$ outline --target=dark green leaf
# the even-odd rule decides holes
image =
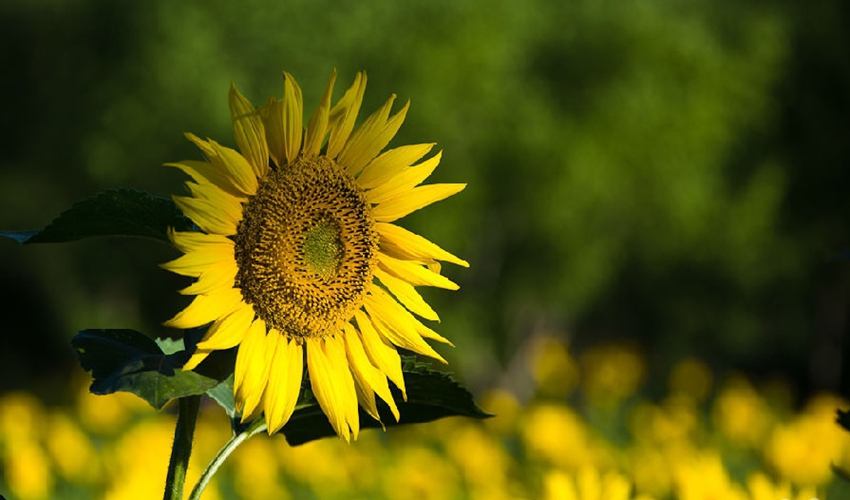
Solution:
[[[154,340],[139,332],[131,330],[84,330],[72,339],[72,345],[77,349],[80,362],[84,369],[92,374],[94,380],[90,388],[91,392],[97,394],[109,394],[119,391],[131,392],[145,400],[155,408],[160,409],[171,399],[192,395],[202,394],[219,384],[222,379],[212,378],[193,371],[184,371],[180,368],[185,360],[185,351],[166,356]]]
[[[178,230],[190,230],[193,226],[171,200],[154,196],[142,191],[121,188],[106,190],[90,198],[80,201],[64,212],[43,229],[32,231],[1,231],[0,235],[13,239],[22,243],[48,243],[65,242],[93,237],[116,236],[127,236],[151,238],[168,242],[167,229],[173,227]]]
[[[379,413],[384,424],[388,426],[427,422],[450,416],[462,416],[480,419],[491,416],[478,407],[471,394],[448,374],[431,370],[425,365],[406,362],[404,375],[408,399],[404,402],[399,391],[393,389],[394,397],[400,413],[400,421],[396,422],[388,407],[378,400]],[[314,403],[295,410],[289,422],[283,427],[282,432],[290,445],[299,445],[316,439],[336,435],[328,420],[318,405]],[[381,427],[381,423],[373,419],[361,409],[360,414],[361,428]]]

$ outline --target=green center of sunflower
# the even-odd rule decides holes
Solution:
[[[340,240],[340,229],[337,223],[331,218],[318,220],[307,232],[305,236],[303,252],[305,261],[309,271],[314,273],[324,280],[330,280],[337,272],[343,256],[343,246]]]
[[[234,237],[237,268],[236,286],[241,289],[244,300],[253,305],[256,313],[268,326],[293,338],[319,337],[338,333],[360,307],[372,276],[377,254],[378,240],[370,205],[353,179],[338,165],[325,156],[309,160],[302,160],[271,173],[261,181],[257,193],[245,203],[242,218]]]

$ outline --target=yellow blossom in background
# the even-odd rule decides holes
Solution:
[[[686,373],[701,373],[698,361],[688,359],[670,373],[670,394],[656,402],[637,397],[624,399],[606,415],[617,417],[620,435],[613,435],[590,416],[600,412],[589,402],[553,399],[523,405],[507,390],[491,390],[484,399],[486,409],[498,416],[482,422],[453,418],[381,432],[366,431],[352,447],[341,440],[326,439],[291,448],[282,437],[255,437],[239,447],[203,495],[203,500],[229,500],[262,498],[336,500],[536,500],[540,499],[715,500],[841,500],[847,491],[829,468],[831,463],[848,470],[850,435],[835,424],[835,408],[848,408],[846,400],[830,395],[815,396],[796,414],[783,405],[778,411],[771,399],[741,376],[728,380],[712,400],[699,401],[698,392],[672,381]],[[173,436],[174,413],[167,408],[158,414],[131,398],[91,396],[108,404],[103,429],[93,429],[82,407],[96,408],[89,398],[77,397],[75,407],[47,407],[31,394],[17,392],[0,395],[0,493],[10,500],[93,498],[111,500],[160,498]],[[228,416],[205,398],[197,423],[187,482],[190,486],[230,434]],[[743,429],[734,415],[765,429]],[[80,384],[70,386],[75,395]],[[742,444],[733,438],[750,439]]]
[[[21,441],[15,444],[14,449],[7,451],[5,459],[4,476],[12,497],[21,500],[41,500],[51,498],[53,489],[54,479],[50,469],[49,459],[43,449],[37,443]]]
[[[54,479],[48,455],[42,447],[41,442],[47,429],[46,422],[46,410],[39,400],[31,395],[23,392],[14,392],[1,396],[0,401],[0,457],[2,457],[2,474],[11,496],[25,500],[38,500],[50,498],[53,489]]]
[[[764,472],[755,472],[750,475],[747,480],[747,485],[750,496],[750,500],[774,500],[778,499],[787,500],[813,500],[811,499],[825,500],[826,497],[821,494],[819,495],[816,489],[808,487],[797,488],[795,492],[787,480],[780,483],[774,483]]]
[[[835,423],[835,408],[846,407],[846,402],[835,397],[821,396],[812,400],[803,413],[787,424],[778,425],[771,434],[764,449],[765,458],[776,470],[780,476],[796,485],[807,486],[817,486],[822,485],[832,478],[831,464],[843,466],[850,448],[850,435]]]
[[[693,399],[676,394],[667,398],[659,405],[648,403],[638,403],[630,414],[628,421],[629,430],[636,441],[645,445],[654,446],[659,446],[665,449],[690,443],[698,436],[701,424],[698,410]]]
[[[108,500],[145,500],[162,497],[174,432],[174,421],[161,414],[140,422],[129,429],[105,451],[103,463],[108,469],[111,479],[103,499]],[[204,464],[200,463],[194,454],[190,460],[186,480],[187,484],[194,484],[197,480]],[[215,477],[204,493],[204,500],[219,500]],[[191,492],[185,491],[186,497]]]
[[[339,465],[337,461],[325,460],[330,456],[338,456],[343,453],[343,449],[335,442],[324,440],[319,440],[296,447],[281,447],[278,451],[281,465],[291,477],[296,477],[309,484],[320,485],[326,485],[332,489],[344,489],[349,481],[347,471]]]
[[[498,440],[487,434],[483,425],[477,422],[456,421],[456,425],[450,432],[446,432],[443,436],[448,458],[455,463],[463,476],[470,493],[470,497],[477,500],[507,498],[506,494],[509,489],[509,470],[512,464],[512,459]]]
[[[713,405],[712,416],[714,423],[728,440],[735,445],[746,447],[755,447],[762,442],[771,424],[772,418],[767,403],[756,391],[748,381],[740,377],[736,376],[729,379],[723,386]]]
[[[245,500],[265,498],[272,498],[280,500],[285,500],[290,498],[289,494],[279,481],[279,473],[272,441],[263,439],[252,439],[247,441],[231,456],[234,487],[240,497]]]
[[[27,393],[21,392],[11,392],[0,397],[0,442],[3,446],[4,451],[7,451],[19,442],[30,442],[39,439],[45,426],[45,408],[37,398]]]
[[[54,411],[49,418],[49,428],[50,438],[46,440],[46,447],[60,475],[66,480],[73,483],[92,484],[100,478],[101,472],[100,457],[90,440],[77,423],[64,413]]]
[[[550,404],[535,406],[529,409],[521,425],[522,436],[528,453],[532,457],[545,461],[565,470],[573,470],[585,465],[594,463],[595,454],[588,432],[587,425],[578,414],[569,408]]]
[[[676,363],[672,368],[669,379],[669,388],[671,394],[680,395],[692,398],[697,402],[701,402],[705,400],[711,392],[713,380],[711,369],[703,362],[694,358],[686,358]]]
[[[81,423],[88,431],[103,434],[111,434],[119,431],[137,415],[146,414],[150,411],[150,406],[144,401],[132,394],[125,392],[118,392],[107,395],[96,395],[89,392],[88,384],[81,381],[77,384],[77,393],[76,406]]]
[[[643,382],[645,375],[645,368],[644,361],[636,351],[630,347],[619,345],[604,345],[590,348],[581,354],[580,358],[581,370],[581,383],[583,391],[592,405],[604,408],[610,408],[617,405],[622,399],[635,393]]]
[[[747,496],[742,487],[732,481],[718,452],[710,450],[690,457],[675,466],[675,489],[678,500],[746,500]]]
[[[529,361],[532,368],[532,373],[540,395],[556,398],[566,397],[577,385],[579,377],[579,370],[577,364],[562,341],[551,337],[542,337],[535,340],[531,348]]]
[[[441,500],[455,497],[460,490],[460,480],[456,469],[436,452],[432,450],[421,446],[413,445],[395,450],[395,456],[383,475],[385,497],[397,500]]]
[[[493,432],[500,434],[505,434],[513,431],[517,424],[517,419],[522,409],[519,402],[513,394],[503,389],[494,389],[485,393],[481,398],[482,409],[495,416],[484,421],[484,425]]]
[[[572,475],[558,470],[548,472],[544,479],[544,487],[543,500],[629,500],[631,488],[629,481],[623,476],[615,472],[607,472],[602,474],[593,467],[585,466]]]

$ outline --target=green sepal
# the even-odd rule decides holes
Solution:
[[[389,427],[408,424],[423,423],[451,416],[460,416],[482,419],[492,417],[476,404],[471,393],[456,381],[447,373],[431,370],[428,364],[416,362],[412,357],[405,357],[403,364],[407,401],[403,399],[400,391],[392,387],[393,395],[401,417],[397,423],[387,404],[376,397],[381,422],[375,420],[360,408],[360,429],[370,428]],[[336,435],[326,416],[308,391],[302,390],[302,398],[290,419],[280,432],[284,435],[288,443],[293,446],[303,444],[317,439]],[[305,379],[304,386],[309,387],[309,380]]]
[[[169,226],[181,231],[191,230],[194,226],[191,221],[185,217],[172,200],[154,196],[146,192],[132,189],[121,188],[105,190],[91,197],[78,202],[61,214],[43,229],[26,231],[0,231],[0,236],[4,236],[25,244],[66,242],[95,237],[123,236],[149,238],[169,242],[167,233]]]
[[[185,371],[181,369],[186,359],[186,351],[180,351],[173,354],[165,354],[156,341],[137,331],[126,329],[112,330],[84,330],[77,334],[71,341],[73,347],[77,350],[80,364],[94,379],[90,387],[92,393],[102,395],[123,391],[133,393],[146,401],[156,409],[161,409],[170,399],[202,394],[219,384],[225,377],[218,378],[219,368],[208,365],[207,370]]]

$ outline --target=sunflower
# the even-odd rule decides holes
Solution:
[[[210,325],[184,369],[193,370],[210,352],[238,347],[234,375],[234,397],[243,422],[265,414],[269,435],[282,428],[294,411],[306,368],[315,398],[338,435],[347,441],[357,437],[360,428],[358,406],[379,420],[375,395],[384,401],[398,421],[399,413],[388,383],[392,382],[407,398],[398,347],[446,362],[424,339],[451,343],[417,319],[440,321],[415,288],[422,285],[456,290],[458,286],[440,273],[440,260],[467,267],[467,263],[422,237],[393,223],[408,214],[461,191],[466,184],[421,184],[439,164],[441,153],[427,157],[435,144],[406,145],[382,152],[404,121],[410,102],[390,117],[395,95],[354,129],[367,81],[365,73],[358,73],[352,85],[332,107],[331,97],[337,72],[332,73],[319,104],[305,128],[302,123],[302,92],[294,78],[285,71],[283,99],[273,98],[257,109],[231,85],[229,103],[237,150],[186,133],[208,160],[166,164],[181,169],[192,179],[186,183],[190,196],[173,196],[175,202],[201,231],[170,231],[170,240],[185,254],[161,267],[197,279],[180,293],[196,296],[190,305],[166,322],[167,326],[185,329]]]

